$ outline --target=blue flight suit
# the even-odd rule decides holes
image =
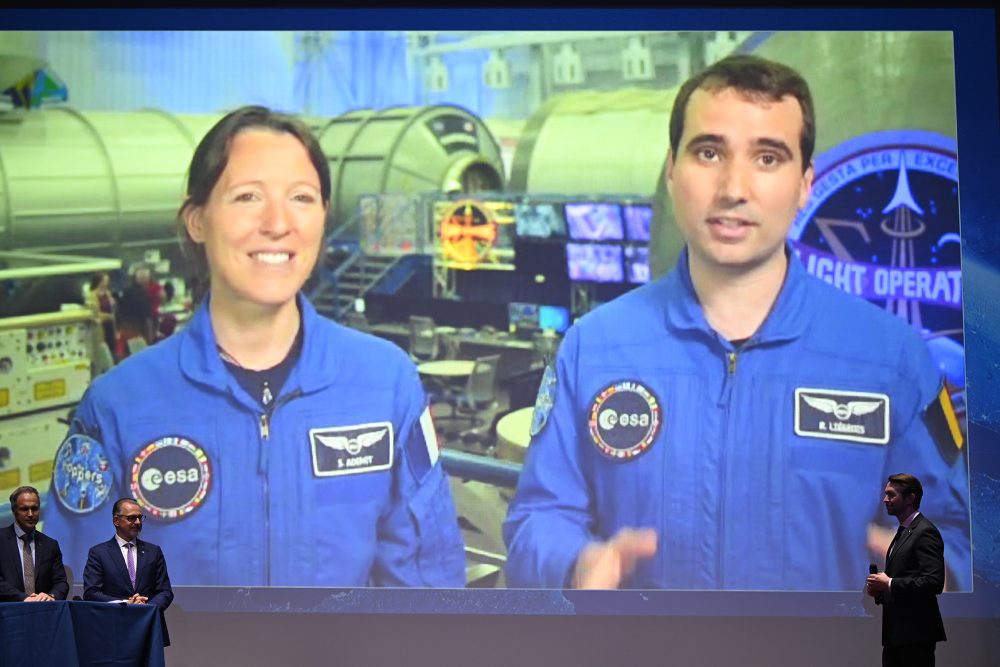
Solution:
[[[888,524],[880,499],[888,474],[907,472],[918,476],[925,490],[921,511],[936,522],[944,537],[951,589],[972,590],[967,460],[952,411],[948,436],[931,437],[929,417],[951,407],[940,374],[919,334],[902,319],[809,275],[794,255],[772,311],[756,333],[738,349],[709,327],[691,283],[686,248],[673,272],[588,313],[565,336],[554,369],[547,371],[535,410],[534,434],[503,531],[508,550],[506,577],[510,587],[568,588],[578,552],[590,541],[608,539],[623,527],[656,529],[659,538],[656,556],[641,562],[623,588],[766,590],[861,590],[872,559],[866,544],[869,522]]]
[[[446,474],[442,467],[423,389],[413,363],[396,345],[326,320],[299,294],[304,336],[301,353],[284,386],[266,410],[239,385],[220,359],[206,301],[182,331],[132,357],[93,382],[76,411],[66,440],[57,453],[44,523],[65,547],[66,561],[80,573],[89,547],[106,539],[112,531],[111,506],[118,497],[137,497],[147,518],[141,537],[160,544],[169,557],[172,581],[181,585],[298,586],[465,586],[464,549]]]

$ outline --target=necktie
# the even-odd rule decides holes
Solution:
[[[30,545],[32,535],[25,534],[20,538],[23,542],[23,548],[22,552],[23,560],[23,568],[24,590],[27,595],[33,595],[35,592],[35,576],[34,565]]]
[[[891,543],[889,548],[888,555],[891,555],[894,550],[904,531],[905,527],[901,524],[898,528],[896,534]]]
[[[133,553],[133,543],[126,543],[127,553],[127,568],[133,590],[135,589],[136,579],[135,563]]]

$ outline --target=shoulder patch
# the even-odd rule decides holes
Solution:
[[[425,407],[418,422],[412,428],[409,437],[404,444],[406,461],[412,475],[418,481],[422,480],[437,463],[440,453],[436,431],[429,408]]]
[[[532,416],[530,435],[534,437],[540,433],[546,424],[553,408],[557,383],[557,376],[554,367],[549,363],[545,369],[540,383]]]
[[[53,470],[52,487],[60,503],[69,511],[79,514],[89,513],[101,506],[107,499],[111,491],[112,479],[109,460],[104,447],[100,442],[89,436],[77,433],[67,437],[59,447],[56,453]]]
[[[946,384],[944,382],[934,399],[923,409],[923,418],[930,434],[937,444],[941,454],[949,463],[953,463],[965,445],[965,438],[961,425]]]

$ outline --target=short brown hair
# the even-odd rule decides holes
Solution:
[[[674,101],[669,124],[669,136],[671,152],[675,160],[684,127],[686,109],[692,94],[699,89],[714,91],[732,88],[753,97],[761,97],[770,101],[777,101],[790,94],[799,102],[803,117],[803,126],[800,138],[800,146],[803,162],[803,172],[810,166],[815,146],[816,128],[813,102],[808,84],[797,71],[783,64],[752,55],[734,55],[719,61],[687,80],[681,87]]]
[[[904,473],[900,473],[888,476],[888,483],[896,486],[903,495],[908,495],[912,494],[916,497],[913,506],[915,509],[919,509],[921,500],[923,493],[921,482],[915,476]]]
[[[196,294],[204,292],[209,276],[207,260],[203,246],[190,238],[183,218],[189,210],[205,206],[226,167],[234,138],[242,131],[250,129],[263,129],[292,135],[304,146],[319,177],[321,194],[324,206],[329,207],[332,189],[329,164],[317,140],[306,125],[294,117],[273,111],[267,107],[252,105],[239,108],[227,114],[214,125],[202,139],[196,148],[189,167],[185,198],[177,214],[178,232],[184,254],[193,261],[196,282],[194,289]]]
[[[40,495],[37,489],[31,486],[20,486],[11,493],[9,497],[11,510],[15,512],[17,499],[21,495],[27,493],[33,494],[40,499]]]

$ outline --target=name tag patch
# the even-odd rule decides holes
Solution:
[[[321,477],[345,475],[377,471],[391,468],[393,460],[394,444],[393,426],[391,422],[372,423],[338,427],[315,428],[309,431],[309,435],[314,475]]]
[[[873,444],[887,444],[890,437],[889,412],[890,402],[888,394],[857,392],[811,388],[796,388],[795,393],[795,433],[799,436],[850,441]]]

